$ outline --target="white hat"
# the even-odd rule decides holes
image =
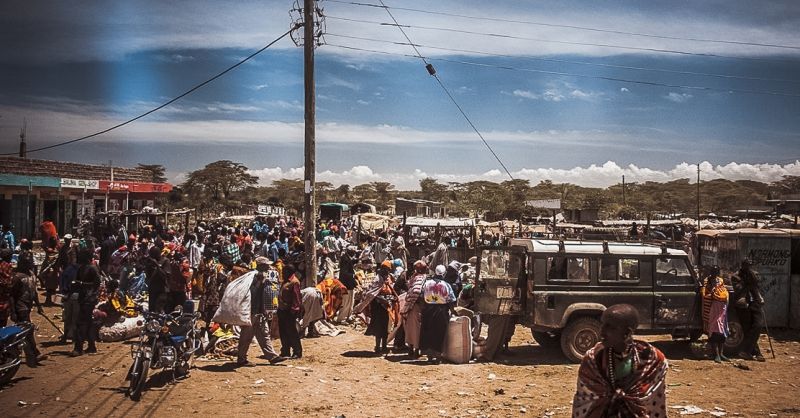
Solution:
[[[74,237],[70,234],[67,234],[62,237],[65,239],[71,239]]]
[[[438,275],[444,275],[446,272],[446,267],[442,265],[438,265],[435,269],[435,274]]]

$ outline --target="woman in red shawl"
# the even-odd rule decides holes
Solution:
[[[668,366],[664,355],[656,348],[646,342],[633,339],[633,334],[638,325],[638,315],[636,309],[630,305],[621,304],[608,307],[602,315],[601,341],[586,353],[579,370],[577,390],[573,400],[573,417],[599,418],[604,417],[666,417],[665,378]]]

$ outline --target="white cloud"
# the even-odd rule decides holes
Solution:
[[[588,187],[606,187],[620,183],[624,174],[627,182],[644,182],[649,181],[664,182],[680,179],[688,179],[692,182],[696,181],[697,164],[681,163],[669,170],[659,170],[631,165],[622,167],[611,160],[601,165],[593,165],[568,169],[545,168],[523,169],[512,172],[514,178],[530,180],[532,186],[543,180],[550,180],[556,183],[570,183]],[[355,185],[375,181],[387,181],[393,184],[400,190],[417,190],[421,179],[431,177],[443,182],[466,182],[480,180],[485,180],[501,182],[508,179],[506,173],[498,169],[493,169],[480,174],[427,173],[419,169],[407,173],[387,172],[376,172],[367,166],[360,165],[340,172],[327,170],[317,173],[316,178],[320,181],[332,182],[335,186],[342,184]],[[785,165],[769,164],[748,164],[732,162],[725,165],[713,165],[708,162],[700,163],[702,181],[717,179],[738,180],[751,180],[763,182],[771,182],[779,180],[786,175],[800,175],[800,161]],[[259,176],[259,184],[268,185],[274,180],[284,178],[304,178],[304,167],[284,169],[275,167],[251,170],[251,174]]]
[[[365,105],[365,106],[370,104],[371,102],[360,99],[359,100],[358,98],[357,103],[361,105]]]
[[[627,92],[631,91],[629,89],[625,87],[621,87],[620,90],[620,92]]]
[[[668,95],[664,96],[664,98],[673,102],[678,103],[684,103],[691,99],[693,95],[686,93],[682,93],[670,92]]]
[[[257,85],[251,86],[249,88],[253,90],[258,91],[268,88],[270,86],[267,84],[261,84]]]
[[[537,100],[541,97],[539,95],[527,90],[514,90],[512,93],[513,97],[514,96],[528,99]]]
[[[564,98],[564,97],[559,90],[555,89],[547,89],[542,93],[541,97],[546,101],[550,101],[559,102],[565,99]]]

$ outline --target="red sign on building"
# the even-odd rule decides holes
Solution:
[[[165,183],[146,183],[140,182],[118,181],[110,182],[112,181],[101,180],[99,183],[99,189],[102,191],[118,191],[136,193],[169,193],[172,189],[172,185]]]

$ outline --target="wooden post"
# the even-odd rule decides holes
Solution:
[[[305,173],[304,190],[305,200],[304,204],[305,252],[305,270],[304,287],[316,285],[317,263],[315,237],[316,222],[315,203],[314,195],[315,191],[315,92],[314,69],[314,51],[315,41],[314,26],[315,0],[304,0],[303,14],[304,36],[304,65],[305,109],[304,113],[305,121],[305,162],[304,169]]]

